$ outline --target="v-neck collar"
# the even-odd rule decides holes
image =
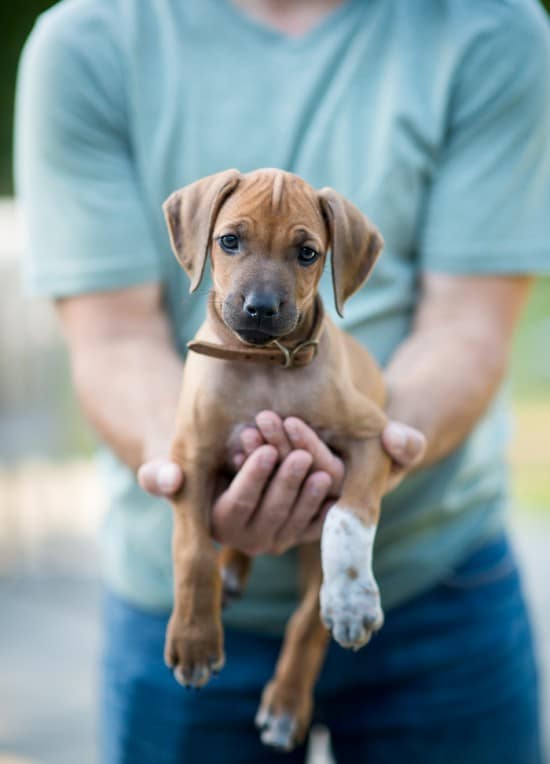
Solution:
[[[315,44],[324,37],[327,32],[332,30],[346,19],[359,4],[366,0],[347,0],[323,16],[320,21],[305,33],[297,36],[288,34],[276,28],[249,15],[234,4],[232,0],[215,0],[216,6],[235,24],[239,26],[260,42],[271,44],[290,50],[299,50]]]

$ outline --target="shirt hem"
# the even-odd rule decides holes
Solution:
[[[107,271],[81,273],[73,275],[61,274],[42,277],[37,274],[33,275],[25,275],[23,279],[23,291],[26,297],[35,297],[59,298],[92,292],[109,291],[150,282],[162,282],[162,277],[158,268],[147,265],[140,266],[115,268]]]
[[[547,244],[539,249],[528,252],[522,251],[523,244],[519,244],[513,250],[508,247],[506,251],[491,252],[479,247],[465,254],[464,249],[456,249],[450,250],[446,247],[440,247],[437,255],[433,249],[430,253],[426,251],[421,259],[421,266],[423,270],[445,271],[453,273],[508,274],[527,274],[546,275],[550,274],[550,246]],[[444,255],[440,254],[443,249],[447,253]]]

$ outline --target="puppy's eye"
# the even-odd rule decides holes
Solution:
[[[313,249],[309,247],[303,246],[299,248],[298,256],[298,260],[300,264],[305,266],[310,265],[317,260],[319,254]]]
[[[230,254],[233,254],[237,252],[239,248],[239,239],[236,235],[230,234],[221,236],[218,240],[220,245],[224,251]]]

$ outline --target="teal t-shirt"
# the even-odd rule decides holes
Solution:
[[[308,34],[294,40],[247,17],[227,0],[65,0],[41,17],[24,51],[18,86],[16,176],[27,232],[26,283],[34,294],[60,297],[160,280],[180,352],[204,318],[206,290],[190,298],[187,279],[171,253],[160,206],[171,190],[231,166],[244,171],[273,165],[296,172],[317,187],[331,185],[368,213],[382,231],[387,246],[368,284],[348,303],[342,324],[384,364],[409,332],[418,294],[419,275],[426,270],[460,274],[525,273],[550,269],[550,38],[547,20],[535,0],[347,0]],[[435,467],[417,473],[385,499],[375,552],[375,567],[386,609],[414,596],[448,573],[468,551],[500,530],[507,498],[505,454],[507,428],[504,407],[499,398],[461,448]],[[138,489],[133,474],[105,449],[100,458],[111,505],[103,531],[104,571],[110,587],[136,604],[158,610],[171,606],[171,510]],[[280,630],[296,599],[295,553],[278,558],[258,558],[246,597],[227,612],[227,622],[244,628]],[[321,288],[329,311],[333,309],[329,281]]]

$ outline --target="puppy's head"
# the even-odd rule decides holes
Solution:
[[[174,253],[191,279],[191,293],[199,286],[210,252],[216,302],[219,312],[227,326],[247,344],[262,345],[291,333],[313,302],[329,249],[332,249],[332,272],[336,309],[341,316],[344,303],[366,280],[383,246],[382,238],[370,221],[353,205],[332,189],[315,190],[299,177],[279,170],[263,169],[244,175],[233,169],[207,177],[173,193],[163,205]]]

